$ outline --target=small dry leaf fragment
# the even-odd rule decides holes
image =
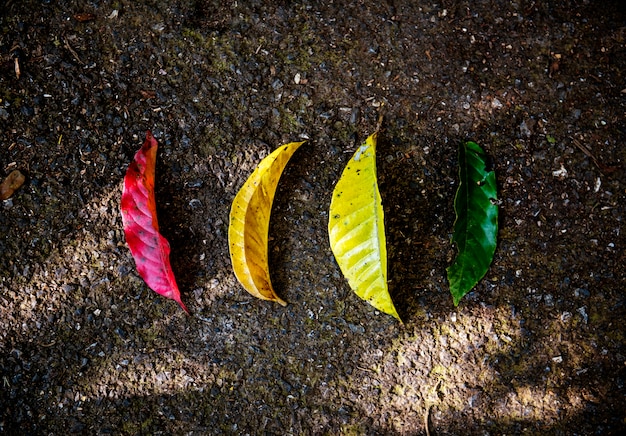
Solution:
[[[18,170],[14,170],[5,179],[0,186],[0,200],[5,200],[11,197],[15,191],[21,187],[25,181],[25,176]]]
[[[16,76],[16,77],[18,80],[21,76],[21,70],[19,62],[19,58],[15,57],[17,58],[14,58],[14,69]]]
[[[14,61],[14,70],[18,80],[22,75],[20,63],[25,57],[24,52],[20,46],[17,44],[12,47],[10,51],[10,55]]]
[[[156,97],[156,93],[155,91],[145,90],[141,90],[139,91],[143,98],[148,99],[152,99]]]
[[[86,22],[91,21],[95,19],[95,15],[90,13],[77,13],[72,16],[78,21],[81,22]]]
[[[275,193],[280,177],[286,165],[293,154],[304,142],[295,142],[282,146],[264,158],[239,191],[233,201],[230,214],[229,235],[229,245],[232,265],[237,279],[250,294],[261,299],[277,302],[285,307],[286,302],[276,295],[271,283],[269,271],[268,238],[270,214]]]

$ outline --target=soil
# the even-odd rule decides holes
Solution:
[[[625,269],[626,155],[626,10],[622,1],[330,1],[90,0],[5,0],[0,3],[0,180],[19,168],[27,182],[0,206],[0,432],[8,434],[365,434],[434,435],[457,434],[622,434],[626,429]],[[352,151],[375,129],[380,110],[385,116],[383,136],[378,146],[378,176],[385,210],[391,293],[404,324],[374,310],[350,291],[328,247],[327,224],[331,192]],[[492,156],[500,193],[499,244],[488,275],[455,307],[448,289],[446,270],[456,252],[451,242],[458,145],[468,138],[478,143]],[[254,299],[237,283],[230,265],[226,236],[231,200],[261,158],[283,143],[310,138],[291,160],[281,180],[272,215],[270,264],[274,286],[288,307]],[[123,175],[148,130],[159,140],[156,188],[160,228],[172,246],[172,264],[191,317],[175,303],[151,292],[137,274],[123,235],[119,205]]]

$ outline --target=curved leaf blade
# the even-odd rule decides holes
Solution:
[[[346,278],[352,290],[361,298],[379,310],[400,319],[388,291],[387,280],[387,259],[383,209],[376,176],[376,153],[377,133],[373,133],[357,150],[345,168],[334,190],[330,206],[328,230],[331,249],[343,274]]]
[[[264,300],[274,301],[284,306],[288,304],[276,294],[271,283],[269,271],[268,238],[271,209],[279,179],[291,156],[305,142],[293,142],[280,147],[263,159],[238,192],[231,206],[229,230],[229,244],[231,260],[236,277],[242,285],[251,295]]]
[[[128,167],[124,180],[124,186],[121,201],[121,209],[124,232],[128,246],[135,261],[138,273],[152,290],[163,296],[174,300],[188,313],[190,313],[183,303],[180,294],[169,260],[170,246],[168,242],[159,232],[154,191],[156,155],[158,143],[148,130],[145,142]]]
[[[462,297],[471,291],[478,282],[486,273],[492,261],[497,242],[498,220],[497,192],[495,172],[487,168],[486,155],[479,145],[473,142],[462,143],[459,150],[459,175],[460,181],[455,198],[455,206],[456,220],[454,226],[452,241],[457,246],[458,254],[453,264],[447,268],[448,279],[455,306],[459,303]]]

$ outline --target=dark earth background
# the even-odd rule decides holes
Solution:
[[[17,168],[27,176],[26,183],[0,207],[0,432],[11,434],[431,434],[622,434],[626,429],[625,269],[626,151],[626,7],[623,1],[348,1],[302,2],[172,0],[120,1],[3,0],[0,4],[0,180]],[[383,102],[386,128],[378,147],[378,174],[386,217],[391,292],[404,324],[376,311],[350,291],[329,250],[326,230],[331,192],[351,152],[374,131]],[[450,242],[459,144],[468,138],[480,143],[493,159],[501,197],[499,245],[487,277],[455,309],[444,271],[456,253]],[[231,270],[226,238],[231,200],[260,159],[281,144],[311,138],[292,158],[278,188],[270,234],[271,268],[275,290],[291,304],[286,307],[254,299],[239,286]],[[123,174],[149,128],[159,140],[156,189],[160,227],[172,246],[172,264],[191,315],[149,290],[138,276],[123,236],[119,206]]]

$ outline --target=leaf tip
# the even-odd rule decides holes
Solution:
[[[185,311],[187,315],[191,315],[188,309],[184,303],[179,299],[180,300],[176,300],[177,302],[184,311]]]

